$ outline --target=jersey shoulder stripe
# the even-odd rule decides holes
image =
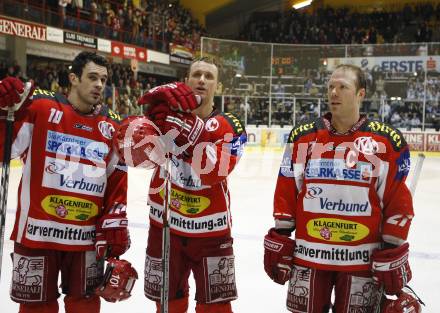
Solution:
[[[45,100],[50,100],[59,103],[63,104],[67,104],[69,103],[67,99],[64,95],[50,91],[38,88],[36,89],[35,89],[33,93],[32,98],[33,101],[38,100],[44,99]]]
[[[386,138],[391,144],[394,150],[398,152],[407,145],[402,133],[399,130],[388,124],[380,121],[370,120],[362,126],[361,130],[368,131]]]
[[[289,135],[288,139],[288,143],[293,143],[297,141],[302,137],[309,134],[316,132],[317,132],[319,124],[319,119],[314,119],[316,120],[309,120],[301,123],[297,126],[292,129]]]
[[[116,123],[118,124],[122,121],[122,117],[117,113],[112,110],[107,106],[103,105],[101,108],[100,112],[99,110],[99,115],[104,116],[110,119]]]
[[[239,135],[239,134],[243,133],[245,129],[241,121],[234,115],[230,113],[220,113],[219,116],[222,116],[230,125],[233,129],[234,133]]]

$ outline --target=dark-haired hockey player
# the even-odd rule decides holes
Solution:
[[[16,109],[13,135],[12,158],[20,157],[23,162],[23,173],[19,188],[18,207],[11,239],[15,241],[14,245],[12,282],[10,295],[13,301],[20,303],[19,313],[58,313],[58,276],[61,271],[61,291],[66,294],[64,300],[66,313],[90,312],[97,313],[100,309],[100,299],[93,291],[102,280],[102,265],[96,258],[122,255],[129,247],[126,212],[127,173],[125,165],[121,164],[112,146],[112,135],[118,127],[119,117],[101,103],[102,93],[108,77],[108,64],[105,58],[90,52],[81,52],[73,61],[69,77],[71,86],[68,98],[48,91],[37,89],[31,93],[21,107],[16,108],[24,91],[23,83],[17,79],[9,77],[0,82],[0,104],[2,115],[10,108]],[[0,124],[0,139],[5,137],[5,124],[3,120]],[[0,151],[2,157],[4,147],[2,143]]]

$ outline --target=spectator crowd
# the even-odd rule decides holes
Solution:
[[[168,51],[168,44],[172,43],[181,45],[192,50],[199,49],[201,35],[207,33],[204,29],[192,15],[190,11],[179,4],[179,1],[144,0],[127,0],[123,1],[109,0],[28,0],[23,3],[19,0],[1,0],[5,3],[0,6],[0,13],[24,19],[28,19],[48,25],[72,30],[102,38],[117,40],[128,43],[159,50]]]
[[[142,113],[142,109],[137,104],[137,100],[143,92],[161,84],[174,80],[173,78],[166,78],[162,76],[149,75],[142,73],[135,74],[129,66],[125,66],[121,64],[112,64],[109,73],[109,77],[104,91],[103,100],[107,105],[123,116],[134,115],[138,115]],[[0,60],[0,80],[8,76],[18,77],[24,81],[32,79],[37,87],[54,92],[58,92],[67,95],[69,84],[69,69],[64,63],[56,61],[37,61],[29,62],[25,75],[20,66],[15,62],[9,63],[5,60]]]
[[[313,11],[258,12],[253,15],[239,35],[239,39],[251,41],[297,44],[320,44],[324,46],[302,51],[294,45],[291,51],[285,49],[283,56],[290,62],[288,66],[280,65],[262,69],[261,58],[268,54],[267,47],[263,45],[244,45],[238,42],[222,51],[219,44],[215,52],[226,60],[228,64],[239,66],[242,76],[231,66],[219,66],[221,82],[217,94],[227,95],[223,104],[226,110],[247,118],[247,123],[286,125],[316,116],[327,109],[325,99],[328,74],[327,68],[318,62],[333,52],[331,44],[369,44],[440,41],[440,4],[425,3],[405,6],[397,11],[379,11],[374,9],[371,13],[361,13],[344,8],[320,8]],[[182,7],[178,1],[142,0],[64,0],[26,1],[28,9],[18,6],[6,5],[21,0],[5,0],[5,4],[0,6],[3,13],[22,18],[25,11],[30,19],[69,29],[103,38],[113,39],[151,48],[167,49],[170,42],[184,46],[192,50],[200,50],[200,36],[207,33],[192,16],[190,11]],[[393,73],[367,70],[367,96],[361,109],[373,118],[378,118],[402,128],[420,128],[423,121],[428,128],[440,129],[440,74],[427,75],[426,82],[422,76],[393,77]],[[142,92],[160,84],[168,82],[167,78],[131,72],[130,67],[119,64],[112,64],[103,100],[122,115],[140,114],[142,109],[136,106],[137,99]],[[68,85],[68,68],[61,62],[29,62],[25,72],[15,63],[9,64],[5,61],[0,63],[0,78],[10,75],[33,80],[42,88],[67,94]],[[418,55],[419,45],[370,46],[368,51],[362,46],[347,46],[348,56],[363,56],[366,52],[381,55]],[[434,55],[440,53],[433,45],[427,53]],[[397,88],[401,95],[393,97]],[[28,10],[31,6],[42,10]],[[270,78],[262,73],[271,72]],[[296,96],[295,106],[291,96]],[[245,102],[243,96],[249,96]]]
[[[438,31],[440,23],[440,4],[425,3],[411,6],[407,3],[401,11],[387,12],[375,10],[371,13],[359,13],[352,9],[344,8],[322,8],[314,10],[314,12],[291,10],[284,12],[256,12],[238,36],[240,40],[264,42],[298,44],[377,44],[388,43],[440,41],[440,35]]]

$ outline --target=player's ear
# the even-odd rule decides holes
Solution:
[[[70,83],[72,86],[76,86],[79,82],[78,76],[74,73],[69,73],[69,79]]]
[[[366,93],[366,92],[365,88],[361,88],[358,92],[358,96],[359,96],[363,98],[365,97]]]

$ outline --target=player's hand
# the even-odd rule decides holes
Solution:
[[[172,110],[165,104],[160,104],[151,110],[149,116],[155,125],[159,128],[162,135],[171,136],[179,150],[185,151],[188,155],[192,155],[194,149],[198,143],[205,142],[209,142],[209,134],[205,129],[204,121],[196,115],[192,113],[177,112]]]
[[[277,233],[276,228],[271,228],[264,239],[264,269],[270,278],[277,283],[283,285],[290,279],[291,271],[293,264],[293,257],[295,246],[295,241],[287,236]]]
[[[96,258],[99,259],[119,256],[126,252],[130,246],[130,240],[128,228],[128,221],[126,215],[125,205],[121,204],[115,204],[112,209],[111,209],[98,220],[96,227],[96,241],[95,245],[96,251]]]
[[[142,96],[138,101],[138,105],[148,105],[147,110],[159,104],[164,103],[168,104],[171,109],[175,111],[186,112],[191,112],[199,106],[200,102],[196,97],[190,87],[180,82],[175,82],[155,87],[151,89]]]
[[[16,112],[21,106],[28,98],[32,96],[34,88],[32,81],[25,84],[19,79],[14,77],[7,77],[0,81],[0,108],[6,110],[11,108]]]
[[[390,249],[378,250],[373,251],[371,258],[372,260],[372,269],[373,277],[379,284],[383,285],[386,294],[393,295],[398,294],[402,289],[412,278],[412,273],[408,262],[409,250],[409,244],[406,243],[398,247]]]

